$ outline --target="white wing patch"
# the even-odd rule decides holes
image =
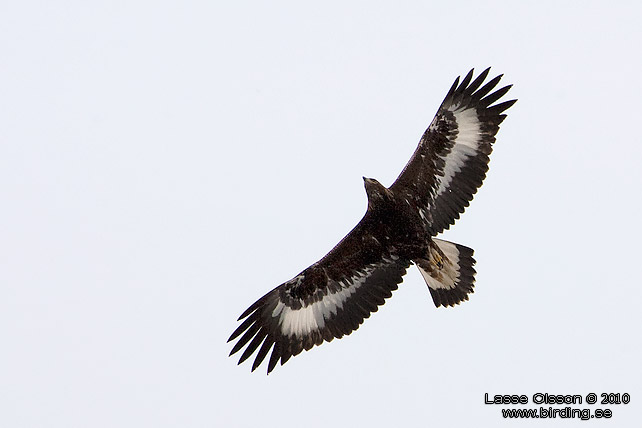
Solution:
[[[275,308],[272,313],[272,317],[279,317],[279,324],[282,334],[290,337],[295,336],[300,338],[310,334],[313,331],[322,329],[325,325],[326,320],[336,315],[338,310],[343,308],[346,301],[363,285],[374,270],[383,265],[391,261],[384,258],[383,263],[372,264],[357,272],[349,278],[340,281],[341,289],[335,292],[331,292],[324,296],[318,301],[306,305],[302,299],[300,309],[293,309],[279,300]],[[393,260],[398,258],[393,256]]]
[[[306,306],[303,300],[301,309],[292,309],[280,301],[278,303],[272,314],[273,317],[280,316],[279,322],[282,334],[286,336],[292,336],[303,337],[315,330],[319,330],[325,326],[325,320],[331,316],[337,314],[337,308],[341,309],[347,300],[365,281],[372,269],[365,269],[364,273],[352,277],[347,281],[348,285],[334,293],[329,293],[318,301]]]
[[[481,140],[480,125],[475,109],[467,109],[460,111],[453,111],[458,127],[458,132],[451,150],[444,159],[445,164],[443,174],[440,180],[436,195],[442,194],[448,187],[456,173],[460,172],[468,158],[476,156]]]

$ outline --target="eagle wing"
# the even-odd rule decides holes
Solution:
[[[429,231],[433,236],[449,228],[466,208],[481,185],[488,169],[489,156],[500,124],[506,116],[503,112],[517,101],[512,100],[492,105],[507,93],[512,84],[490,93],[496,87],[502,76],[497,76],[481,87],[491,68],[484,70],[473,82],[473,69],[468,73],[460,84],[458,77],[450,89],[430,125],[423,135],[417,148],[407,165],[391,187],[393,191],[406,194],[407,200],[412,200],[425,220]]]
[[[290,280],[272,290],[249,307],[238,319],[243,321],[227,341],[238,339],[229,355],[234,354],[245,347],[238,364],[246,360],[258,349],[252,368],[252,372],[260,365],[271,350],[267,371],[271,372],[279,360],[283,365],[291,357],[322,343],[347,335],[356,329],[392,295],[392,291],[396,290],[411,262],[396,255],[394,249],[384,248],[370,231],[373,223],[368,211],[358,225],[332,250],[323,258]]]

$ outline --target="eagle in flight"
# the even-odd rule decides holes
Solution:
[[[252,366],[253,372],[271,351],[266,372],[271,372],[280,360],[281,365],[302,351],[351,333],[397,289],[407,268],[414,262],[424,279],[436,306],[453,306],[468,299],[468,294],[473,292],[474,268],[473,249],[434,237],[451,226],[469,204],[485,177],[493,144],[500,125],[506,116],[503,112],[513,105],[516,99],[497,103],[510,89],[511,84],[494,91],[502,76],[498,76],[483,84],[491,69],[487,69],[473,80],[473,69],[460,81],[457,77],[407,165],[393,184],[388,189],[374,179],[363,177],[368,201],[367,211],[359,223],[324,257],[291,279],[266,294],[249,307],[239,318],[242,322],[227,341],[238,340],[231,349],[230,356],[244,348],[239,365],[258,350]]]

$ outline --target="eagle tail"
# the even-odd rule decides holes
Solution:
[[[419,269],[427,284],[436,307],[443,306],[453,306],[468,299],[468,294],[473,292],[475,271],[473,267],[475,263],[472,249],[461,245],[438,239],[433,239],[426,257],[413,260]]]

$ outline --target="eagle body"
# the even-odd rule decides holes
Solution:
[[[363,178],[369,205],[361,221],[323,258],[260,298],[239,317],[241,323],[227,341],[237,340],[230,353],[234,354],[245,347],[238,364],[257,352],[252,368],[256,369],[271,351],[267,372],[271,372],[279,361],[283,364],[302,351],[351,333],[390,297],[411,265],[416,264],[425,281],[436,306],[453,306],[465,300],[473,290],[475,270],[472,248],[435,238],[437,234],[450,227],[468,205],[485,177],[492,148],[499,125],[506,116],[503,112],[517,101],[513,100],[493,104],[509,91],[510,85],[491,93],[502,76],[497,76],[482,86],[489,72],[488,68],[473,80],[472,69],[460,83],[457,77],[409,162],[395,182],[388,189],[375,179]]]

